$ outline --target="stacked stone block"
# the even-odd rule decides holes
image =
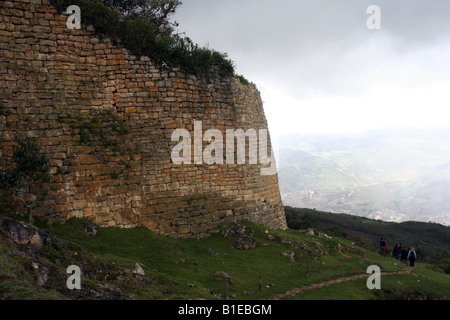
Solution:
[[[50,159],[51,171],[50,196],[34,214],[46,217],[52,221],[65,221],[73,217],[87,218],[100,225],[125,228],[143,226],[163,235],[186,237],[205,235],[223,221],[247,219],[275,228],[286,228],[286,222],[279,192],[277,175],[260,176],[261,165],[175,165],[171,159],[171,150],[177,144],[170,139],[175,129],[194,130],[194,121],[202,121],[203,129],[267,129],[267,124],[259,92],[253,85],[243,85],[237,79],[216,77],[208,81],[185,74],[178,70],[157,66],[147,57],[138,57],[87,30],[69,30],[66,25],[67,17],[60,14],[44,0],[0,1],[0,166],[8,167],[17,139],[32,137]],[[4,200],[9,196],[3,192]]]

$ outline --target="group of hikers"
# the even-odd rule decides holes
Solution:
[[[417,259],[417,254],[414,248],[412,247],[408,250],[401,244],[396,244],[392,252],[392,253],[394,257],[397,261],[401,261],[404,265],[405,267],[409,265],[407,264],[408,259],[410,263],[410,267],[414,267]],[[387,247],[387,242],[385,239],[381,238],[380,243],[380,254],[384,257],[389,254],[388,245]]]

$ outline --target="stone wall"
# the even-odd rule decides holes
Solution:
[[[244,85],[234,78],[215,78],[208,82],[180,72],[156,66],[147,57],[139,58],[86,30],[69,30],[66,25],[67,16],[61,15],[44,0],[0,1],[0,166],[6,167],[10,162],[16,140],[31,136],[50,159],[51,173],[50,196],[34,214],[47,217],[54,221],[64,221],[73,217],[85,217],[103,226],[131,227],[144,226],[160,234],[185,237],[205,234],[224,220],[235,220],[246,218],[273,228],[286,228],[286,221],[279,191],[277,175],[265,176],[260,175],[261,165],[175,165],[171,159],[171,151],[177,143],[170,140],[175,129],[186,129],[193,133],[194,121],[202,121],[203,129],[265,129],[267,125],[259,92],[253,85]]]

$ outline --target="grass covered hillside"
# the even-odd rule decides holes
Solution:
[[[427,264],[421,263],[413,270],[404,268],[392,258],[383,258],[375,252],[357,246],[351,240],[318,232],[291,230],[268,230],[264,227],[250,223],[223,225],[207,239],[175,239],[159,236],[143,228],[129,229],[99,228],[77,219],[70,220],[65,225],[36,223],[40,228],[38,234],[35,228],[0,217],[0,299],[96,299],[130,299],[148,300],[163,299],[175,300],[194,299],[223,300],[296,299],[346,299],[350,300],[375,299],[449,299],[450,276]],[[379,265],[382,271],[382,290],[368,290],[366,285],[367,277],[366,271],[369,265]],[[77,265],[82,269],[81,290],[67,290],[66,283],[68,276],[66,272],[69,265]],[[22,234],[34,234],[29,242],[20,244],[10,232],[10,223],[23,229]],[[36,237],[45,240],[36,242]]]
[[[286,207],[285,210],[289,227],[293,229],[303,229],[313,227],[325,230],[331,234],[338,235],[347,239],[352,239],[361,246],[373,250],[377,250],[380,237],[387,239],[388,245],[391,252],[396,243],[401,243],[406,247],[414,247],[418,254],[419,261],[433,264],[438,266],[447,273],[450,273],[450,227],[445,226],[433,223],[411,222],[396,223],[370,219],[343,214],[337,214],[317,211],[310,209],[301,209]]]

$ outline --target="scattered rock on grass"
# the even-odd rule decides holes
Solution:
[[[215,275],[216,279],[221,280],[227,280],[231,282],[232,282],[232,280],[228,273],[227,273],[223,271],[219,271],[215,273]]]
[[[137,263],[135,265],[135,269],[133,271],[134,274],[141,276],[145,276],[145,273],[141,266]]]
[[[208,251],[210,254],[217,256],[219,255],[219,252],[217,252],[211,248],[209,248]]]
[[[40,287],[44,286],[47,282],[48,278],[48,268],[45,266],[41,264],[34,262],[33,262],[31,266],[35,273],[37,285]]]
[[[136,280],[138,285],[141,287],[145,288],[148,287],[152,284],[152,280],[140,275],[137,275],[136,273],[135,278]]]
[[[290,253],[284,252],[283,251],[282,255],[285,256],[289,257],[291,262],[295,262],[295,253],[293,252]]]
[[[256,240],[250,237],[246,236],[241,236],[233,245],[234,248],[241,250],[247,250],[251,249],[256,248],[258,244]]]
[[[96,236],[98,232],[96,226],[88,223],[86,222],[84,222],[85,232],[92,236]]]
[[[223,227],[221,230],[221,234],[226,238],[228,238],[234,235],[240,235],[253,236],[253,230],[241,224],[235,222],[231,222],[229,227]]]

